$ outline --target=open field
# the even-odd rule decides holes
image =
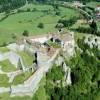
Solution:
[[[11,15],[7,18],[4,20],[0,22],[0,45],[4,44],[5,42],[9,43],[7,42],[12,42],[16,39],[13,39],[13,33],[17,37],[21,36],[24,30],[28,30],[30,34],[30,35],[34,35],[46,33],[51,32],[55,32],[58,30],[55,27],[56,24],[58,20],[64,17],[68,19],[71,17],[76,16],[80,15],[79,14],[77,11],[67,8],[59,7],[60,14],[59,16],[55,15],[55,12],[53,6],[49,5],[35,4],[29,4],[25,6],[24,6],[18,9],[25,11],[28,9],[32,10],[29,12],[22,12]],[[95,8],[96,6],[100,4],[99,2],[89,2],[91,3],[87,3],[87,5]],[[43,23],[44,24],[44,28],[42,29],[37,27],[39,23]],[[3,12],[1,15],[0,13],[0,18],[4,16]],[[100,25],[98,22],[98,26],[100,27]]]
[[[5,61],[0,61],[0,65],[2,70],[5,72],[9,72],[16,71],[16,70],[15,66],[11,64],[9,60],[3,60]]]
[[[34,9],[34,8],[38,10],[36,11],[26,12],[22,12],[11,15],[7,18],[4,20],[0,22],[0,45],[4,43],[5,42],[7,42],[14,41],[13,36],[14,33],[17,37],[21,36],[24,30],[28,30],[29,31],[30,35],[34,35],[46,33],[51,32],[55,32],[58,30],[55,27],[56,24],[58,20],[64,17],[66,17],[68,20],[70,17],[77,16],[80,14],[77,11],[67,8],[60,7],[59,10],[60,8],[59,12],[60,10],[60,14],[59,16],[55,15],[55,11],[54,11],[52,6],[48,5],[36,5],[32,4],[34,5],[28,5],[24,7],[20,8],[21,9],[26,10],[24,9],[31,8],[29,9]],[[43,23],[44,24],[44,28],[42,29],[37,27],[39,23]],[[48,12],[44,12],[45,8],[47,11]]]

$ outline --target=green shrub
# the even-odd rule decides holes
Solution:
[[[7,43],[5,42],[3,42],[2,46],[7,46]]]
[[[18,8],[17,13],[24,12],[26,11],[19,9]]]
[[[61,23],[65,26],[63,27],[67,27],[71,26],[76,23],[77,19],[77,17],[73,17],[67,20],[68,19],[61,19],[57,22],[60,23]]]
[[[43,23],[39,23],[38,26],[38,28],[44,28],[44,24]]]
[[[34,7],[32,11],[33,11],[33,12],[38,10],[35,8]]]
[[[29,8],[27,8],[27,12],[30,12],[32,10]]]
[[[12,36],[13,39],[16,39],[17,38],[16,34],[13,33]]]
[[[29,32],[26,30],[25,29],[22,35],[25,36],[29,37],[27,36],[29,36]]]
[[[64,27],[65,26],[61,23],[59,23],[54,27],[60,29]]]
[[[60,11],[56,11],[55,15],[59,16],[60,15]]]

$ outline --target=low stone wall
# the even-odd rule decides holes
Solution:
[[[10,92],[10,88],[8,87],[9,88],[4,87],[0,87],[0,93],[9,92]]]
[[[7,59],[13,64],[17,67],[18,61],[20,57],[20,56],[15,53],[11,51],[9,52],[0,54],[0,61],[6,60]]]
[[[32,95],[34,92],[35,94],[35,92],[37,89],[39,83],[43,76],[44,70],[43,72],[43,68],[41,68],[35,72],[33,76],[31,76],[28,80],[24,82],[25,83],[17,86],[12,86],[11,89],[12,87],[11,91],[11,95],[15,96],[16,95],[20,96],[27,95]]]
[[[39,82],[40,82],[43,76],[52,66],[54,60],[59,53],[59,50],[56,51],[56,52],[52,57],[45,65],[46,66],[41,66],[28,80],[24,82],[25,83],[20,85],[14,86],[12,86],[11,89],[11,95],[13,96],[17,96],[15,95],[19,96],[28,95],[33,95],[31,94],[35,93],[39,86]]]
[[[13,51],[23,51],[24,49],[24,44],[20,45],[16,44],[17,43],[13,43],[11,44],[10,44],[6,47],[9,49]]]
[[[12,64],[13,64],[17,69],[19,60],[20,58],[20,62],[23,70],[24,72],[26,67],[24,64],[22,59],[19,55],[12,51],[5,53],[0,53],[0,61],[2,61],[8,59],[11,63]]]

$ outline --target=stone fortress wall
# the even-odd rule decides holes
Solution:
[[[6,92],[10,92],[11,94],[11,96],[17,96],[15,95],[19,96],[30,95],[32,96],[38,88],[39,87],[39,83],[41,80],[44,74],[49,71],[50,67],[51,69],[53,64],[55,60],[55,59],[59,53],[61,49],[57,49],[48,61],[43,62],[42,65],[40,62],[39,67],[33,75],[27,80],[22,84],[16,85],[17,86],[12,86],[7,88],[1,87],[0,89],[0,93]],[[1,61],[5,59],[9,59],[10,62],[16,66],[17,66],[18,60],[21,59],[21,63],[23,67],[23,70],[26,71],[29,69],[25,69],[25,67],[21,58],[21,57],[14,52],[13,51],[21,51],[25,50],[28,53],[32,55],[35,51],[36,50],[34,50],[26,44],[18,45],[15,43],[13,44],[11,44],[7,46],[11,51],[3,54],[1,52],[0,57],[0,59]],[[63,45],[64,51],[65,51],[71,56],[74,54],[72,53],[74,49],[74,37],[73,35],[71,39],[69,36],[69,39],[64,41],[64,47]],[[42,39],[36,39],[38,40],[34,39],[33,38],[33,42],[39,40],[41,43],[41,41],[40,40]],[[47,38],[42,37],[44,38],[44,41],[42,41],[43,42],[47,41]]]

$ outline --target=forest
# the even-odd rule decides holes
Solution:
[[[18,8],[26,4],[27,3],[31,3],[35,2],[40,3],[52,3],[56,1],[60,1],[62,0],[4,0],[0,0],[0,12],[6,12],[10,10]],[[80,0],[78,1],[85,2],[96,1],[94,0]],[[62,1],[69,2],[76,1],[74,0],[63,0]]]
[[[57,67],[55,64],[53,67],[47,74],[46,77],[46,83],[45,87],[47,95],[48,95],[48,100],[100,100],[100,67],[100,51],[97,46],[93,45],[93,48],[89,48],[91,47],[86,43],[84,41],[85,38],[83,37],[82,39],[78,39],[77,41],[78,47],[84,52],[80,52],[80,50],[76,48],[76,50],[75,48],[76,54],[69,60],[71,61],[66,61],[66,64],[70,66],[72,71],[71,72],[72,85],[71,86],[67,86],[63,87],[62,85],[63,81],[62,81],[64,74],[62,67]],[[60,80],[60,83],[58,84],[57,85],[57,80]]]

